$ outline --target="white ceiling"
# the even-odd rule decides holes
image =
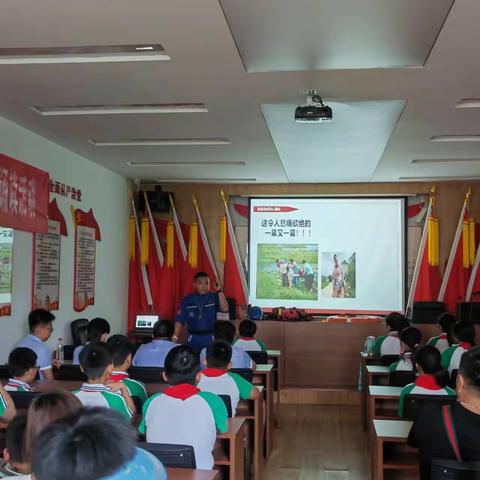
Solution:
[[[449,12],[451,0],[317,0],[221,0],[145,0],[84,0],[77,2],[62,0],[1,0],[0,5],[0,48],[99,45],[162,44],[172,61],[49,65],[0,65],[0,115],[7,118],[129,178],[173,180],[184,179],[232,181],[245,179],[268,183],[324,181],[395,181],[400,178],[480,176],[480,162],[412,163],[413,159],[480,159],[480,143],[431,143],[431,135],[480,134],[480,109],[454,109],[456,102],[462,98],[480,98],[480,65],[478,55],[480,40],[480,2],[476,0],[456,0]],[[368,106],[368,118],[382,118],[382,106],[406,104],[397,124],[392,115],[369,136],[360,118],[353,117],[333,125],[298,125],[293,122],[294,105],[304,103],[304,90],[315,89],[333,104],[335,117],[341,119],[353,104]],[[29,107],[58,105],[183,103],[204,102],[209,113],[43,117]],[[108,140],[147,139],[199,138],[228,138],[230,145],[202,146],[94,147],[87,139]],[[223,162],[197,166],[129,167],[126,162]],[[329,152],[328,168],[320,168],[318,157],[319,141]],[[301,147],[302,168],[296,168],[291,152]],[[379,68],[389,66],[420,65],[424,67],[408,68]],[[246,165],[229,165],[225,162],[242,162]],[[249,69],[262,72],[247,73],[243,61]]]

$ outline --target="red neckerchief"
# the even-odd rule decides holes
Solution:
[[[111,377],[111,381],[114,382],[119,382],[129,378],[129,377],[128,373],[124,372],[112,372]]]
[[[472,344],[469,342],[463,342],[459,344],[459,347],[463,348],[464,350],[468,350],[472,348]]]
[[[187,384],[180,384],[166,388],[163,392],[163,394],[184,401],[200,392],[200,389],[199,389],[193,385]]]
[[[439,339],[443,340],[447,340],[448,338],[447,334],[441,334],[439,337]]]
[[[239,337],[240,340],[251,341],[255,339],[252,337]]]
[[[415,385],[429,390],[440,390],[443,388],[438,385],[434,375],[425,374],[418,377],[415,382]]]
[[[210,368],[204,368],[206,369],[202,370],[202,374],[208,377],[219,377],[227,373],[227,370],[222,369]]]

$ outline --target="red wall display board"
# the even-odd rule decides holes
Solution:
[[[48,233],[35,233],[33,239],[33,270],[32,293],[32,309],[41,308],[48,310],[59,310],[60,278],[60,267],[61,235],[68,236],[65,219],[59,209],[55,199],[49,203],[48,210]]]
[[[12,274],[13,254],[13,240],[14,234],[13,229],[0,227],[0,316],[11,315]]]
[[[42,233],[46,233],[48,229],[47,217],[49,193],[49,177],[48,173],[0,153],[0,226],[21,230]]]
[[[84,310],[89,306],[95,304],[95,271],[96,249],[96,242],[101,240],[100,230],[91,208],[88,212],[72,208],[72,214],[74,222],[75,232],[74,274],[74,291],[73,304],[74,310],[79,312]]]

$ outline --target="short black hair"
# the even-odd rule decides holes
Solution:
[[[459,372],[465,380],[468,385],[476,390],[480,394],[480,345],[467,351],[462,355],[459,368]]]
[[[107,340],[107,345],[110,349],[112,355],[114,367],[119,366],[123,364],[128,356],[128,355],[133,353],[133,347],[126,336],[122,335],[114,335]]]
[[[447,339],[450,346],[454,343],[452,335],[453,325],[457,322],[456,317],[452,314],[448,312],[444,312],[437,318],[437,324],[441,327],[442,331],[447,334]]]
[[[105,319],[100,317],[95,317],[88,323],[87,330],[87,338],[89,342],[95,341],[100,339],[102,335],[110,333],[110,326],[109,322]]]
[[[255,322],[251,320],[247,319],[242,321],[239,325],[239,333],[241,337],[253,338],[257,330],[257,326]]]
[[[418,364],[418,365],[426,375],[434,375],[438,385],[444,387],[448,385],[450,378],[447,370],[442,367],[441,362],[441,354],[438,349],[430,345],[426,345],[418,349],[414,355],[412,362],[414,366]]]
[[[391,312],[385,319],[386,323],[390,330],[394,332],[400,332],[409,326],[410,324],[409,320],[402,314],[398,312]]]
[[[154,324],[153,331],[153,338],[169,338],[173,336],[174,330],[174,326],[173,322],[169,320],[163,319],[164,320],[159,320]]]
[[[20,377],[24,375],[29,369],[36,367],[37,363],[37,354],[32,350],[30,348],[18,347],[11,352],[9,356],[8,363],[10,375],[12,377]]]
[[[473,323],[466,321],[459,321],[454,324],[452,331],[454,338],[462,342],[467,342],[472,345],[476,345],[476,332]]]
[[[33,453],[32,464],[32,469],[37,480],[81,480],[85,479],[94,480],[110,476],[132,460],[136,453],[136,439],[133,427],[115,410],[98,408],[84,408],[55,422],[44,430],[39,436]]]
[[[232,357],[232,348],[230,344],[222,340],[216,340],[207,347],[206,354],[207,367],[212,368],[226,369]]]
[[[204,278],[209,278],[209,276],[206,272],[202,271],[200,271],[196,273],[193,278],[193,281],[196,281],[197,279]]]
[[[10,457],[10,463],[26,463],[25,452],[25,435],[27,420],[26,415],[18,415],[9,424],[6,430],[5,437],[5,446],[8,450]]]
[[[30,332],[33,332],[37,326],[42,325],[47,325],[55,320],[55,316],[50,312],[44,309],[35,309],[30,312],[28,317],[28,321],[29,327]]]
[[[419,346],[421,342],[421,331],[414,327],[407,327],[401,332],[400,337],[400,341],[407,345],[411,351],[416,350]]]
[[[176,385],[182,383],[195,384],[196,377],[200,369],[200,361],[198,353],[187,345],[179,345],[170,350],[165,359],[164,368],[164,372],[170,385]]]
[[[109,365],[113,363],[113,357],[110,348],[104,343],[98,341],[89,343],[81,352],[79,358],[81,367],[88,379],[97,379],[102,376]]]
[[[215,340],[223,340],[229,343],[229,344],[233,344],[235,337],[236,330],[234,324],[229,321],[220,320],[215,323],[214,327],[213,334]]]

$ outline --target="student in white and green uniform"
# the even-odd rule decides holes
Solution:
[[[441,332],[440,335],[432,337],[428,340],[427,345],[433,346],[439,350],[441,354],[446,350],[453,345],[453,339],[452,334],[453,326],[456,322],[456,317],[448,312],[443,312],[438,318],[437,324]]]
[[[392,312],[385,318],[386,325],[390,332],[385,336],[381,336],[377,338],[373,347],[373,354],[377,356],[392,355],[400,355],[401,348],[399,336],[401,331],[409,326],[409,321],[401,314],[396,312]]]
[[[80,390],[73,392],[85,406],[100,407],[113,409],[121,413],[125,418],[130,419],[135,411],[135,406],[126,386],[121,382],[112,383],[110,379],[113,369],[113,363],[111,351],[105,343],[93,342],[87,345],[80,354],[80,362],[81,368],[88,378],[88,382],[83,384]]]
[[[192,348],[186,345],[180,345],[170,350],[165,360],[164,378],[171,386],[159,394],[155,395],[148,399],[143,408],[143,418],[139,428],[140,433],[145,434],[148,443],[158,443],[192,445],[194,449],[197,469],[211,470],[214,464],[213,451],[215,445],[217,432],[226,433],[228,426],[227,411],[223,400],[215,394],[200,390],[196,385],[200,378],[200,362],[198,356]]]
[[[34,380],[38,372],[37,359],[37,354],[31,349],[23,347],[17,347],[10,353],[8,361],[9,369],[11,377],[5,387],[5,391],[26,392],[33,392],[33,388],[28,384]]]
[[[224,341],[215,341],[207,347],[206,358],[206,368],[201,371],[201,377],[197,386],[200,390],[214,393],[218,395],[226,395],[230,397],[232,410],[232,416],[235,416],[237,406],[240,399],[252,399],[256,398],[260,395],[258,390],[249,382],[239,375],[228,371],[231,367],[232,349],[231,345]]]
[[[266,353],[267,349],[264,343],[260,340],[254,338],[257,330],[256,322],[247,319],[242,321],[239,326],[239,333],[240,337],[234,342],[234,345],[241,348],[246,351],[262,351]]]
[[[143,405],[148,397],[145,386],[142,382],[129,378],[129,374],[127,372],[132,363],[132,353],[133,349],[126,336],[122,335],[114,335],[108,339],[107,344],[109,346],[112,353],[114,368],[111,377],[111,382],[123,382],[126,386],[129,392],[132,397],[138,397]]]
[[[441,367],[441,356],[438,350],[431,346],[424,346],[417,351],[414,358],[415,366],[419,375],[415,382],[404,387],[401,392],[399,404],[399,416],[403,418],[404,414],[405,397],[410,394],[429,395],[449,395],[456,396],[456,392],[447,386],[449,379],[448,373]]]
[[[409,327],[401,332],[400,339],[401,348],[399,361],[392,364],[389,368],[390,372],[399,371],[413,371],[414,367],[412,361],[412,357],[420,345],[421,341],[421,331],[414,327]]]
[[[16,409],[12,399],[8,392],[4,388],[2,384],[0,384],[0,419],[7,423],[11,421],[16,415]]]
[[[455,345],[444,351],[442,355],[442,366],[447,369],[450,375],[455,370],[459,370],[460,361],[463,354],[475,345],[475,338],[476,334],[474,325],[471,322],[459,321],[453,327],[452,334]]]

